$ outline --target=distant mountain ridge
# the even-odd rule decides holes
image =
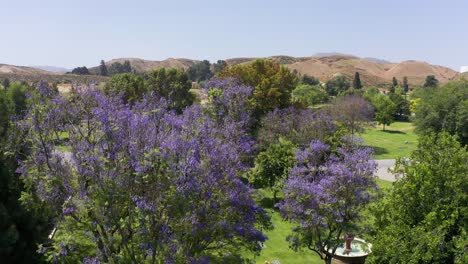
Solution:
[[[37,69],[44,70],[49,72],[62,73],[71,72],[71,69],[69,69],[61,67],[49,66],[46,65],[42,66],[29,66],[29,67]]]
[[[296,57],[284,55],[271,56],[263,59],[269,59],[285,66],[303,75],[306,74],[320,79],[320,81],[325,82],[337,75],[343,75],[350,79],[354,77],[355,72],[359,72],[364,85],[387,86],[391,83],[393,77],[396,77],[401,83],[405,75],[411,85],[422,85],[427,75],[434,75],[441,83],[445,83],[460,76],[458,72],[446,67],[431,64],[424,62],[411,60],[395,63],[375,58],[361,58],[354,56],[334,52],[332,53],[320,53],[307,57]],[[138,72],[146,72],[156,68],[165,67],[171,67],[183,69],[187,69],[199,61],[185,58],[170,58],[160,61],[148,60],[137,58],[117,58],[106,62],[107,68],[117,62],[122,64],[127,60],[130,62],[132,69]],[[65,74],[28,67],[0,64],[0,74],[5,73],[12,75],[18,74],[23,75],[31,74],[36,76],[45,75],[59,75],[70,76]],[[244,58],[231,58],[225,59],[228,66],[250,62],[261,57],[248,57]],[[99,72],[99,66],[88,68],[92,72]]]

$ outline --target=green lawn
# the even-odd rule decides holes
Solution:
[[[414,127],[412,123],[406,122],[396,122],[387,127],[385,131],[382,130],[382,126],[368,128],[362,135],[364,143],[375,149],[375,159],[394,159],[398,157],[409,157],[410,153],[417,148],[418,137],[414,132]]]
[[[256,264],[263,264],[267,261],[279,260],[282,263],[307,264],[320,264],[324,263],[316,253],[309,250],[304,250],[297,252],[289,248],[289,242],[286,241],[286,237],[292,232],[291,230],[294,225],[288,222],[282,220],[280,213],[276,210],[272,209],[273,202],[271,201],[272,195],[270,191],[261,189],[256,191],[255,199],[267,210],[271,218],[274,227],[272,230],[265,232],[269,239],[265,242],[265,246],[261,252],[260,256],[255,257]],[[391,188],[392,183],[388,181],[378,179],[377,183],[383,190]],[[281,194],[278,194],[279,198],[283,198]]]

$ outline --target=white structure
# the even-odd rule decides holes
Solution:
[[[463,73],[468,72],[468,66],[461,66],[460,73]]]

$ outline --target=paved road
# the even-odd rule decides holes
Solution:
[[[376,161],[378,165],[377,173],[378,178],[389,181],[393,181],[392,182],[396,180],[394,175],[389,172],[388,171],[389,168],[393,168],[395,165],[395,159],[386,159],[384,160],[374,160]]]

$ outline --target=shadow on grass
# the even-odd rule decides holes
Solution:
[[[387,149],[380,147],[372,146],[372,147],[374,150],[375,155],[389,154],[387,153],[389,153]]]
[[[406,134],[405,132],[396,130],[381,130],[381,132],[391,134]]]
[[[276,198],[276,201],[273,200],[275,199],[268,197],[264,197],[259,201],[259,205],[264,208],[273,209],[277,210],[279,208],[275,207],[275,203],[276,204],[283,201],[283,199],[281,198]]]

